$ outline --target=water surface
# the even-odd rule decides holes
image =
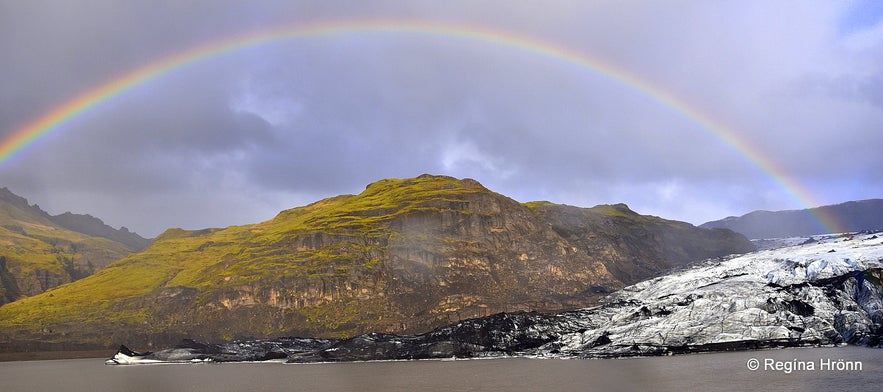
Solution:
[[[105,366],[102,359],[83,359],[9,362],[0,363],[0,391],[60,390],[74,392],[104,390],[133,391],[475,391],[539,391],[738,390],[828,391],[835,390],[860,390],[879,391],[883,382],[883,350],[857,347],[839,347],[700,354],[667,357],[588,360],[527,359],[523,358],[503,359],[442,361],[412,361],[308,364],[253,363]],[[840,361],[861,364],[861,370],[821,370],[819,361]],[[747,366],[750,359],[758,359],[759,369],[753,371]],[[805,369],[813,362],[813,370]]]

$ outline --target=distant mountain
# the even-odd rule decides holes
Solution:
[[[724,229],[706,230],[685,223],[636,214],[623,204],[581,208],[543,202],[521,203],[491,191],[474,180],[425,175],[417,178],[384,180],[371,184],[359,195],[342,195],[281,212],[272,220],[257,224],[191,231],[170,228],[147,248],[107,267],[98,274],[30,298],[0,307],[0,350],[87,346],[113,347],[122,340],[136,345],[173,343],[182,337],[218,340],[273,336],[350,336],[367,332],[420,332],[463,319],[514,310],[550,311],[591,306],[611,291],[701,259],[754,250],[752,244],[743,236]]]
[[[87,214],[74,214],[70,212],[50,217],[52,221],[62,227],[75,231],[96,237],[106,238],[123,244],[136,251],[141,251],[150,244],[150,240],[142,237],[136,233],[130,232],[125,226],[119,229],[115,229],[105,224],[102,220]]]
[[[705,228],[726,228],[742,234],[749,238],[754,239],[795,237],[829,233],[831,231],[821,223],[818,216],[834,217],[846,232],[855,232],[865,230],[878,230],[883,229],[883,199],[869,199],[871,200],[854,201],[809,209],[772,212],[768,211],[755,211],[739,217],[729,217],[719,220],[705,223],[699,226]]]
[[[0,191],[0,305],[28,296],[36,295],[56,286],[90,275],[99,269],[144,247],[116,241],[112,238],[121,238],[133,243],[142,238],[136,234],[118,231],[106,226],[98,219],[82,215],[64,214],[58,217],[51,216],[36,205],[29,205],[27,200],[2,187]]]

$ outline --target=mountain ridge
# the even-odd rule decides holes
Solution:
[[[751,239],[781,238],[807,236],[821,234],[828,234],[831,230],[820,220],[819,216],[830,217],[836,220],[840,230],[847,232],[856,232],[864,230],[883,230],[883,199],[867,199],[805,209],[776,211],[757,210],[738,217],[732,216],[717,220],[704,223],[698,226],[704,228],[726,228],[740,233]]]
[[[148,246],[151,240],[142,237],[136,233],[130,231],[124,226],[119,229],[115,229],[111,226],[107,225],[100,219],[88,214],[75,214],[70,212],[67,212],[51,217],[51,220],[58,225],[65,228],[92,236],[104,238],[117,242],[122,243],[137,251],[142,250]]]
[[[541,202],[521,203],[491,191],[474,180],[425,175],[414,178],[381,180],[368,185],[361,194],[336,196],[280,212],[275,218],[256,224],[199,230],[170,229],[158,236],[146,249],[112,264],[90,277],[0,308],[0,349],[47,348],[78,344],[112,348],[121,340],[149,345],[173,342],[185,336],[210,341],[286,335],[341,337],[372,331],[406,333],[424,331],[459,320],[506,311],[523,310],[556,311],[593,305],[608,292],[700,259],[753,250],[753,246],[745,237],[727,230],[702,230],[686,223],[640,215],[621,205],[582,208]]]

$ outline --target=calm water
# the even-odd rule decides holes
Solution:
[[[97,359],[38,361],[0,363],[0,391],[90,391],[106,390],[129,391],[432,391],[542,391],[729,390],[791,390],[796,391],[867,390],[879,391],[883,382],[883,349],[841,347],[704,354],[670,357],[609,360],[564,360],[508,359],[450,361],[421,361],[290,365],[275,363],[253,364],[214,364],[107,366]],[[821,361],[835,365],[840,358],[854,366],[860,362],[862,370],[821,370]],[[747,365],[750,359],[757,359],[760,370],[750,371]]]

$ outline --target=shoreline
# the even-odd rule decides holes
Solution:
[[[72,359],[107,359],[112,357],[118,352],[114,350],[74,350],[72,351],[45,351],[23,352],[0,352],[0,362],[61,360]],[[496,356],[465,358],[439,358],[384,360],[354,361],[306,362],[297,364],[358,363],[385,362],[432,361],[473,360],[508,359],[591,360],[605,359],[610,360],[623,360],[645,358],[655,358],[670,357],[665,355],[650,355],[648,356],[632,356],[600,358],[554,357],[522,356]],[[819,349],[830,348],[834,349],[843,347],[864,348],[883,351],[883,348],[843,344],[841,345],[805,346],[795,347],[781,347],[728,351],[730,350],[697,352],[677,354],[674,356],[690,356],[697,355],[746,352],[771,353],[785,350]],[[229,363],[279,363],[274,361],[244,362],[233,361]],[[175,362],[162,362],[166,364]]]
[[[118,351],[114,350],[76,350],[72,351],[45,351],[23,352],[0,352],[0,362],[25,361],[56,360],[67,359],[106,359],[111,357]]]

